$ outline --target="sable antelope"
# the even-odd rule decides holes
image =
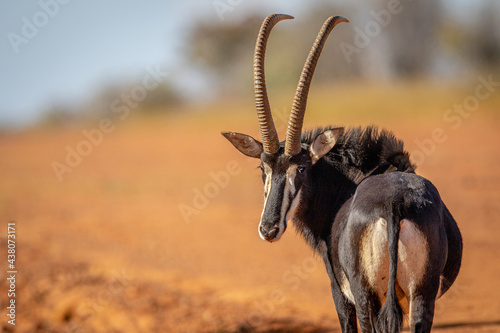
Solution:
[[[403,314],[408,314],[412,332],[429,332],[432,325],[435,300],[452,285],[460,269],[462,252],[462,239],[457,225],[441,199],[437,190],[429,181],[415,174],[408,154],[403,148],[403,143],[387,131],[375,127],[347,129],[336,127],[319,128],[301,133],[309,87],[316,64],[327,37],[336,24],[349,21],[341,16],[329,18],[322,27],[305,63],[294,99],[285,141],[280,142],[274,125],[266,90],[264,71],[264,58],[267,41],[271,30],[277,22],[294,17],[275,14],[266,18],[261,27],[256,44],[254,59],[254,81],[256,104],[262,139],[262,143],[248,135],[231,132],[221,132],[239,151],[248,156],[260,159],[264,186],[264,206],[258,230],[261,238],[270,242],[278,241],[285,231],[289,220],[293,223],[313,249],[322,256],[331,282],[332,293],[343,332],[357,332],[356,318],[363,332],[400,332]]]

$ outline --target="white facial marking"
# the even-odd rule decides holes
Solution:
[[[293,165],[288,168],[286,175],[286,180],[282,205],[280,220],[279,225],[280,231],[275,239],[278,240],[283,234],[286,228],[285,226],[287,221],[293,216],[293,212],[298,204],[299,198],[300,193],[296,193],[295,182],[295,177],[297,170],[297,165]],[[289,196],[296,194],[296,195],[293,199],[288,207],[289,201],[288,203]]]
[[[281,209],[280,218],[278,226],[279,230],[278,234],[274,237],[273,241],[279,240],[285,231],[287,221],[293,218],[296,209],[300,201],[300,190],[296,194],[295,181],[295,177],[297,170],[297,166],[293,164],[287,171],[285,176],[286,178],[283,196],[283,201],[281,205]],[[266,175],[264,187],[265,196],[264,203],[264,207],[261,216],[261,221],[258,228],[260,237],[264,240],[266,240],[264,236],[261,233],[260,229],[265,209],[267,204],[267,200],[271,190],[272,182],[272,170],[270,166],[263,162],[264,173]],[[291,196],[293,196],[292,203],[289,202]]]
[[[303,189],[300,189],[297,194],[293,200],[289,209],[287,213],[285,218],[287,222],[293,219],[294,215],[295,215],[295,211],[300,201],[301,194],[301,190]]]
[[[271,190],[272,180],[272,170],[270,166],[265,163],[263,163],[264,171],[266,176],[265,180],[264,189],[264,201],[263,210],[261,214],[261,219],[258,228],[259,235],[261,239],[266,240],[260,229],[262,222],[263,215],[267,204],[267,200],[269,196]]]
[[[295,176],[297,172],[297,166],[295,165],[291,165],[293,166],[289,167],[286,173],[287,184],[285,185],[290,186],[285,188],[285,192],[285,193],[289,193],[290,192],[286,192],[286,190],[291,191],[291,193],[295,193]]]

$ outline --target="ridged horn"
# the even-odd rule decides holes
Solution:
[[[279,149],[279,141],[276,129],[273,121],[265,83],[264,62],[267,43],[272,28],[280,21],[286,19],[293,19],[292,16],[281,14],[274,14],[267,17],[262,24],[260,29],[255,48],[253,65],[254,67],[254,85],[256,106],[263,145],[264,152],[271,153],[276,153]]]
[[[315,68],[325,42],[332,29],[340,22],[349,22],[349,20],[341,16],[332,16],[327,19],[323,25],[315,41],[307,58],[300,77],[293,103],[286,136],[285,147],[285,155],[293,155],[298,154],[301,150],[301,132],[307,101],[308,94],[310,85]]]

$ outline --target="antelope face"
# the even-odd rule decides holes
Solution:
[[[287,226],[287,222],[292,216],[299,203],[301,187],[305,183],[314,164],[332,148],[343,128],[330,129],[320,133],[310,146],[301,143],[301,132],[309,88],[314,70],[325,42],[332,29],[340,22],[349,22],[346,18],[339,16],[328,18],[323,25],[307,58],[301,75],[292,106],[291,114],[284,145],[280,145],[273,121],[265,83],[264,66],[265,51],[270,31],[280,21],[294,18],[288,15],[276,14],[267,17],[262,24],[257,40],[254,55],[254,82],[256,106],[262,139],[262,143],[247,135],[233,132],[221,132],[241,153],[261,160],[262,177],[264,182],[264,206],[259,225],[259,233],[261,238],[270,242],[279,240]]]
[[[262,177],[264,182],[264,205],[258,230],[261,238],[270,242],[276,241],[280,239],[286,229],[288,221],[291,218],[300,198],[300,189],[306,178],[312,163],[307,153],[300,153],[296,155],[290,156],[282,154],[276,154],[262,153],[261,160]]]
[[[285,231],[289,220],[293,217],[295,210],[299,205],[302,185],[306,183],[312,168],[319,159],[329,152],[342,132],[344,128],[337,128],[326,130],[317,137],[310,146],[303,145],[299,153],[292,155],[286,154],[284,148],[280,147],[277,153],[269,153],[264,151],[261,143],[250,136],[244,134],[229,132],[222,133],[239,151],[248,156],[260,159],[260,167],[262,171],[262,177],[264,184],[264,205],[258,229],[261,238],[270,242],[278,241]]]

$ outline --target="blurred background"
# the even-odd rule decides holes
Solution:
[[[2,127],[31,125],[36,123],[55,124],[96,116],[109,111],[112,101],[141,82],[149,67],[158,68],[165,74],[160,85],[148,93],[140,104],[142,111],[154,109],[161,113],[174,112],[182,105],[204,103],[229,96],[250,98],[252,91],[251,65],[257,27],[268,13],[285,12],[296,17],[294,21],[281,24],[274,34],[267,60],[269,86],[279,92],[293,90],[307,52],[324,19],[331,14],[341,14],[351,19],[351,25],[336,30],[334,39],[325,50],[315,81],[317,85],[356,81],[388,82],[400,79],[424,79],[438,81],[443,84],[462,83],[475,78],[479,72],[497,69],[500,57],[499,3],[492,0],[471,1],[399,2],[376,1],[367,6],[361,1],[275,1],[271,3],[256,1],[152,1],[147,4],[132,1],[100,3],[71,1],[67,2],[48,1],[2,4],[2,38],[1,87],[4,93],[0,106]]]
[[[296,19],[282,22],[271,33],[266,60],[266,79],[278,132],[283,139],[294,91],[305,59],[324,20],[331,15],[344,15],[351,23],[338,25],[329,37],[315,73],[304,126],[308,127],[331,124],[353,126],[374,124],[391,130],[404,141],[420,174],[429,178],[438,188],[462,230],[466,246],[462,271],[455,286],[436,305],[435,331],[500,331],[500,291],[494,286],[500,269],[497,263],[500,247],[496,238],[500,233],[500,159],[498,127],[500,116],[500,3],[494,0],[386,1],[250,1],[246,0],[174,1],[93,1],[43,0],[0,3],[0,91],[0,255],[7,260],[7,223],[15,220],[17,241],[17,331],[26,332],[340,332],[326,274],[320,261],[290,227],[282,241],[271,245],[261,241],[256,230],[262,206],[262,186],[256,162],[241,155],[218,134],[225,129],[260,137],[253,105],[252,55],[261,20],[271,13],[287,13]],[[6,321],[9,284],[3,278],[0,287],[1,326],[7,333],[15,328]]]

